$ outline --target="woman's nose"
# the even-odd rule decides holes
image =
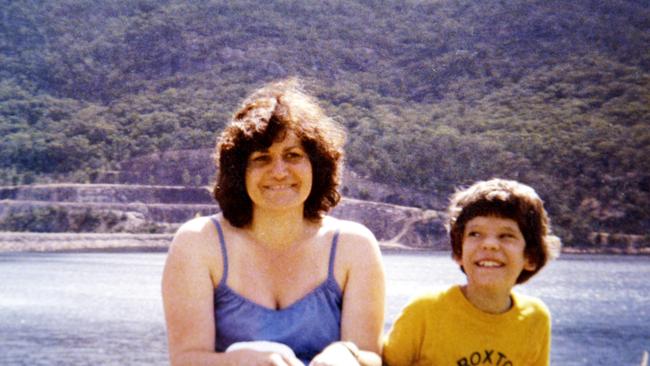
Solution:
[[[275,159],[271,167],[271,174],[275,177],[284,177],[287,173],[287,166],[286,162],[283,161],[283,159]]]

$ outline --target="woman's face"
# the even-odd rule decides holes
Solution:
[[[288,131],[284,139],[273,143],[268,149],[251,153],[248,159],[246,171],[246,187],[248,194],[252,201],[254,210],[262,209],[276,211],[295,209],[302,209],[312,187],[312,166],[309,158],[297,136],[292,131]]]

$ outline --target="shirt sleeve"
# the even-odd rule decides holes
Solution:
[[[536,361],[531,364],[533,366],[550,366],[550,359],[551,337],[551,318],[549,310],[543,304],[540,307],[541,318],[542,317],[540,324],[540,335],[539,344],[540,346]]]
[[[409,366],[415,363],[419,358],[420,350],[424,335],[425,321],[425,307],[422,300],[416,299],[408,303],[395,320],[390,330],[384,339],[383,354],[383,360],[385,365],[392,366]]]

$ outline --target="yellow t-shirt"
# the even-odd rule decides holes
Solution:
[[[390,366],[422,366],[426,365],[447,366],[473,366],[477,365],[512,366],[549,366],[551,330],[549,309],[538,299],[520,294],[512,293],[513,307],[504,314],[491,314],[483,312],[471,304],[461,292],[460,286],[454,286],[441,292],[424,294],[410,301],[395,321],[385,340],[383,353],[384,363]]]

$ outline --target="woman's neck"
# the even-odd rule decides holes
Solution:
[[[310,222],[304,219],[302,209],[298,210],[292,210],[280,212],[269,212],[257,209],[253,211],[253,218],[248,231],[256,243],[264,246],[269,249],[280,250],[288,248],[303,240],[307,235],[309,230],[312,226]]]

